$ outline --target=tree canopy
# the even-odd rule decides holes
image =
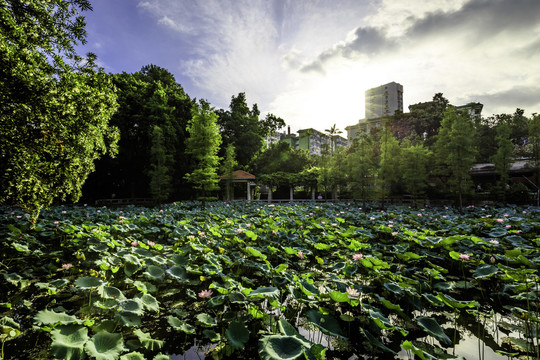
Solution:
[[[85,22],[80,12],[92,9],[88,0],[14,1],[2,1],[0,12],[0,201],[17,204],[31,213],[31,220],[35,221],[41,208],[49,206],[55,198],[66,199],[69,195],[75,202],[81,195],[81,188],[87,177],[94,169],[94,161],[106,153],[115,154],[118,137],[117,129],[109,126],[109,120],[117,108],[116,96],[109,76],[95,66],[95,55],[90,54],[84,59],[75,53],[74,45],[85,42]]]

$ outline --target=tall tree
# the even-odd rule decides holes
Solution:
[[[80,12],[92,9],[88,0],[44,0],[24,1],[2,1],[0,11],[0,202],[17,203],[31,214],[31,220],[34,224],[41,208],[49,206],[55,198],[77,200],[81,194],[81,188],[89,174],[94,170],[94,161],[106,153],[115,154],[118,137],[117,129],[109,126],[109,120],[117,108],[116,97],[108,75],[95,66],[96,55],[88,54],[84,61],[75,52],[74,45],[85,42],[85,22]]]
[[[537,194],[537,207],[540,203],[540,114],[533,114],[533,117],[530,119],[528,129],[529,127],[529,137],[528,139],[530,148],[530,152],[529,157],[531,159],[534,168]]]
[[[149,173],[150,177],[150,189],[153,199],[160,203],[161,203],[168,199],[172,191],[171,163],[173,162],[172,156],[168,152],[166,147],[162,129],[158,126],[154,125],[151,138],[152,145],[150,151],[151,168]]]
[[[351,185],[354,197],[362,200],[365,208],[366,201],[373,198],[373,193],[372,189],[374,185],[374,179],[376,171],[377,163],[373,141],[369,135],[362,135],[359,139],[355,139],[352,150],[347,157],[349,173],[348,176],[350,185]]]
[[[439,166],[439,172],[446,180],[446,184],[449,191],[457,196],[459,210],[462,211],[463,203],[463,196],[468,193],[472,192],[473,184],[469,173],[475,160],[477,150],[475,142],[474,127],[470,116],[465,112],[459,112],[452,106],[448,106],[445,112],[434,147],[435,147],[435,156]]]
[[[417,199],[423,198],[428,184],[429,174],[429,163],[432,152],[421,144],[414,144],[409,141],[405,141],[402,145],[400,166],[397,168],[402,175],[405,189],[413,198],[416,204]]]
[[[491,158],[495,165],[495,170],[499,177],[499,190],[502,197],[502,201],[506,202],[506,195],[509,178],[509,171],[512,165],[514,146],[510,137],[511,131],[509,124],[505,121],[503,121],[496,125],[496,137],[495,137],[497,148],[496,154]]]
[[[398,142],[390,130],[390,126],[385,126],[380,140],[380,163],[378,177],[381,188],[381,196],[383,203],[387,194],[390,194],[392,187],[399,179],[400,172],[398,171],[400,163],[400,147]]]
[[[200,100],[200,104],[194,104],[192,108],[192,117],[187,126],[189,137],[186,141],[186,150],[194,159],[196,163],[195,168],[192,172],[185,175],[186,179],[194,184],[194,188],[200,191],[201,206],[204,210],[206,200],[214,199],[215,197],[209,196],[212,191],[219,189],[218,183],[220,178],[217,173],[220,159],[218,154],[222,140],[217,123],[217,116],[210,107],[208,103]]]
[[[226,183],[226,200],[229,201],[234,199],[233,186],[232,188],[233,182],[233,172],[237,164],[234,145],[229,144],[225,151],[225,155],[222,166],[221,170],[226,177],[225,179]]]
[[[172,74],[165,69],[154,65],[147,65],[134,74],[123,73],[113,75],[113,80],[118,93],[119,110],[110,121],[120,129],[121,136],[117,159],[103,159],[98,162],[96,172],[91,176],[83,191],[84,195],[89,201],[98,198],[109,197],[113,194],[118,197],[126,198],[145,197],[151,196],[151,180],[152,158],[150,154],[152,146],[152,133],[155,125],[162,129],[164,150],[173,160],[167,163],[168,172],[172,178],[172,188],[169,198],[187,198],[191,188],[183,177],[187,173],[189,156],[185,152],[186,126],[191,117],[192,100],[184,91],[180,84],[176,83]]]

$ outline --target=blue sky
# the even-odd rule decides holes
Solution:
[[[430,100],[435,93],[442,92],[455,106],[473,101],[484,103],[483,116],[502,113],[513,113],[518,107],[526,110],[526,116],[540,110],[540,0],[214,0],[92,0],[93,12],[85,12],[89,42],[78,49],[80,53],[94,52],[107,72],[137,72],[143,65],[154,64],[168,69],[191,97],[207,99],[215,108],[227,108],[233,95],[245,92],[249,105],[257,103],[263,116],[268,112],[282,117],[293,130],[312,127],[322,131],[335,123],[341,130],[364,117],[364,93],[367,89],[393,81],[403,84],[405,112],[408,105]]]

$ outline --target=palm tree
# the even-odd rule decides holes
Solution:
[[[333,153],[335,148],[335,140],[337,136],[343,132],[337,128],[336,124],[335,124],[329,129],[325,129],[325,131],[329,136],[331,140],[331,154],[333,157]]]

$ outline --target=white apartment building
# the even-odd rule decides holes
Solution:
[[[387,84],[370,89],[365,92],[365,119],[369,120],[393,115],[397,109],[398,110],[403,111],[403,87],[400,83],[392,82]]]

